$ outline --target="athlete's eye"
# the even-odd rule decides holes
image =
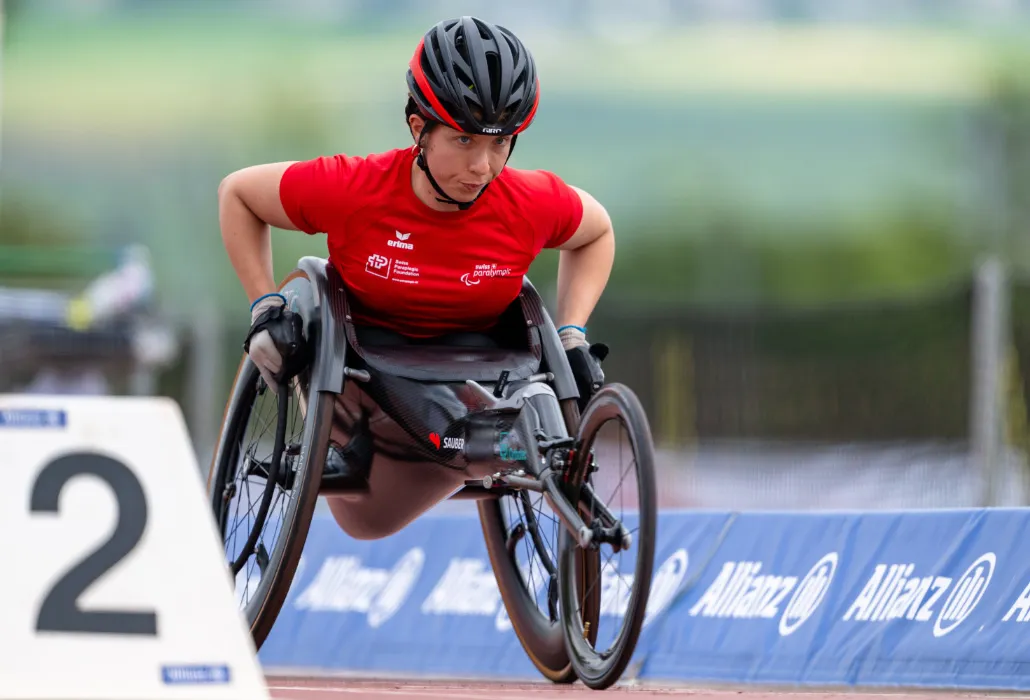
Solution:
[[[465,144],[471,143],[471,139],[472,138],[467,135],[459,135],[458,140],[460,143]]]
[[[508,137],[501,136],[503,137],[499,137],[495,140],[495,144],[498,146],[504,146],[508,141]]]

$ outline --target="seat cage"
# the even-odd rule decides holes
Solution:
[[[500,334],[505,340],[500,348],[476,348],[428,345],[368,346],[359,343],[355,331],[350,300],[338,271],[328,260],[307,255],[298,262],[298,270],[311,281],[314,298],[297,303],[306,319],[306,333],[318,343],[313,380],[321,390],[342,391],[345,369],[360,369],[362,364],[378,372],[420,381],[439,382],[460,382],[471,380],[482,383],[494,383],[505,370],[509,381],[523,380],[541,372],[551,372],[554,391],[560,400],[578,398],[578,391],[556,330],[539,294],[528,278],[524,278],[521,292],[500,318]]]

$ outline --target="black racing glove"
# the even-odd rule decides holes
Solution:
[[[303,333],[303,319],[285,304],[285,298],[278,294],[269,294],[258,299],[251,308],[252,323],[242,348],[247,352],[272,390],[278,393],[278,387],[302,370],[309,361],[309,347]]]
[[[589,344],[586,339],[585,329],[573,326],[563,326],[559,331],[559,336],[565,349],[580,397],[578,403],[581,413],[591,398],[604,384],[605,376],[600,364],[607,356],[609,352],[608,346],[602,343]]]

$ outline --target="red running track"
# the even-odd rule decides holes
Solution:
[[[786,700],[803,696],[805,700],[862,700],[866,698],[881,698],[889,700],[958,700],[992,697],[984,693],[912,692],[875,692],[867,693],[855,691],[830,692],[817,690],[762,691],[749,689],[715,689],[643,685],[614,687],[604,691],[593,691],[580,684],[558,685],[543,683],[512,683],[492,682],[363,680],[340,678],[268,677],[267,682],[272,697],[279,700],[439,700],[454,698],[458,700],[548,700],[552,698],[568,700],[618,698],[674,697],[695,700]]]

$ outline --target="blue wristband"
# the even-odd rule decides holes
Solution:
[[[283,300],[283,304],[286,304],[287,302],[286,298],[280,293],[271,293],[265,294],[259,297],[251,304],[250,308],[251,312],[257,304],[264,299],[269,297],[276,296]]]
[[[586,335],[587,329],[586,327],[582,327],[575,325],[571,324],[567,324],[560,327],[556,330],[560,333],[563,330],[569,328],[576,329]]]

